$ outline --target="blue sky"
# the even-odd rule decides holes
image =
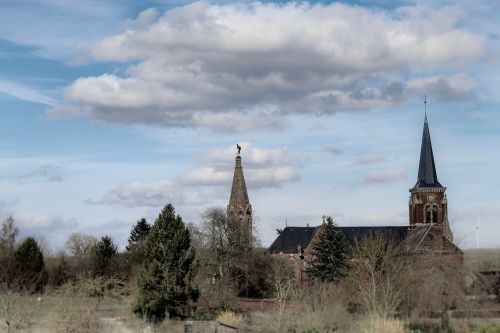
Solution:
[[[480,246],[500,247],[499,137],[500,29],[496,21],[500,6],[488,1],[421,2],[399,1],[373,2],[298,2],[78,1],[25,0],[0,4],[0,219],[13,214],[24,236],[33,235],[43,239],[48,250],[58,251],[71,233],[110,234],[123,248],[132,225],[143,216],[153,221],[164,203],[172,202],[185,221],[198,224],[206,207],[227,205],[234,163],[234,143],[241,143],[244,168],[260,240],[267,246],[275,238],[275,229],[288,225],[320,224],[322,214],[332,215],[340,225],[407,225],[408,190],[416,182],[423,118],[423,98],[427,94],[430,126],[439,180],[448,190],[450,221],[458,244],[464,248],[476,247],[476,220],[480,220]]]

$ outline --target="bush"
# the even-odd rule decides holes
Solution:
[[[238,327],[243,321],[243,316],[230,311],[223,311],[217,318],[217,322],[235,327]]]

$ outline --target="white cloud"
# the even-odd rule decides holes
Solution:
[[[68,229],[77,228],[78,222],[73,218],[66,219],[60,216],[52,214],[19,213],[14,215],[13,217],[17,225],[23,233],[35,233],[41,231],[47,231],[49,230],[55,232],[63,228]]]
[[[402,179],[406,179],[408,175],[407,174],[404,170],[380,170],[376,171],[371,171],[366,174],[364,180],[369,183],[377,183],[397,181]]]
[[[289,152],[286,147],[267,149],[253,147],[247,142],[240,143],[242,150],[242,162],[247,185],[250,188],[279,187],[285,183],[299,180],[300,176],[296,168],[303,160],[303,156]],[[236,150],[234,145],[222,148],[210,150],[206,155],[200,166],[193,169],[181,176],[180,180],[181,184],[190,185],[230,185],[231,183],[234,171],[234,160],[229,157],[234,156]]]
[[[16,204],[18,202],[16,201],[8,201],[1,199],[0,200],[0,223],[3,223],[3,221],[7,216],[12,215],[12,206]]]
[[[210,150],[205,154],[197,166],[184,173],[172,181],[164,180],[146,182],[142,181],[137,181],[118,186],[108,191],[99,200],[89,199],[85,200],[89,204],[121,205],[128,207],[160,207],[170,202],[176,205],[199,206],[213,202],[222,196],[227,196],[230,190],[234,171],[235,146],[221,148]],[[278,148],[270,149],[256,148],[245,142],[241,143],[243,160],[244,173],[247,186],[250,190],[263,188],[280,187],[287,183],[297,181],[301,178],[296,166],[302,162],[302,156],[290,153],[286,148]]]
[[[429,8],[422,6],[400,8],[393,13],[336,3],[327,5],[300,3],[277,4],[265,3],[215,5],[199,2],[165,12],[161,17],[152,8],[138,15],[138,19],[126,22],[126,31],[85,47],[89,56],[98,61],[124,62],[127,67],[125,75],[108,74],[79,78],[66,89],[64,102],[50,112],[61,115],[82,115],[105,122],[157,124],[167,126],[199,126],[236,131],[258,128],[279,128],[283,122],[276,116],[293,113],[327,113],[397,105],[429,88],[438,98],[458,98],[474,89],[474,82],[459,73],[463,66],[483,55],[483,36],[465,30],[460,24],[466,14],[456,7]],[[444,67],[453,73],[447,77],[431,73]],[[416,68],[427,68],[425,73],[414,73]]]
[[[6,81],[0,79],[0,94],[5,94],[13,97],[20,100],[53,106],[57,105],[55,99],[45,95],[38,91],[32,88],[12,82]]]
[[[101,204],[122,205],[128,207],[160,207],[170,202],[176,205],[181,204],[201,204],[206,202],[204,198],[199,191],[190,190],[185,192],[175,184],[171,182],[167,181],[149,182],[137,181],[122,185],[108,191],[101,199],[97,200],[88,199],[86,202],[89,204]]]
[[[48,164],[39,167],[34,170],[24,173],[17,175],[17,179],[21,182],[24,182],[28,180],[36,180],[40,179],[51,182],[59,182],[63,181],[63,175],[62,168],[59,166]]]
[[[267,168],[276,165],[296,165],[302,163],[304,157],[299,154],[290,152],[287,147],[271,148],[261,148],[253,147],[249,142],[242,142],[238,144],[242,147],[242,156],[245,164],[245,168]],[[236,145],[216,149],[212,149],[208,151],[206,158],[207,163],[213,164],[224,167],[232,166],[235,161],[228,156],[234,156],[236,151]]]
[[[386,159],[380,156],[378,156],[371,154],[366,154],[359,157],[356,162],[358,164],[364,165],[377,163],[385,161]]]
[[[255,169],[245,168],[245,178],[248,187],[253,189],[265,187],[280,187],[283,183],[296,181],[300,179],[299,173],[294,169],[290,167],[274,167],[276,168],[262,169]],[[186,185],[231,185],[234,170],[220,171],[210,167],[192,169],[181,177],[181,182]]]

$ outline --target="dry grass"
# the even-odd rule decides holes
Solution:
[[[242,324],[243,320],[243,316],[230,311],[224,311],[216,318],[217,322],[235,327],[237,327]]]
[[[406,333],[403,322],[397,319],[392,318],[376,317],[372,317],[367,320],[367,323],[363,323],[360,332],[365,333]]]

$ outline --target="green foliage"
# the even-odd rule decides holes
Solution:
[[[16,289],[22,289],[30,292],[39,291],[42,287],[45,276],[44,273],[44,260],[43,255],[36,241],[31,237],[27,237],[14,252],[15,262],[15,276],[9,287]]]
[[[17,266],[21,273],[29,272],[38,273],[42,271],[44,267],[44,262],[43,255],[35,239],[29,237],[24,240],[20,246],[16,249],[14,254]]]
[[[499,324],[492,322],[491,323],[484,325],[479,328],[479,333],[500,333],[500,324]]]
[[[135,312],[145,317],[150,321],[163,320],[167,314],[172,318],[184,318],[190,315],[193,302],[197,300],[199,293],[193,282],[198,266],[195,256],[195,251],[191,244],[190,233],[179,215],[175,215],[174,207],[169,203],[161,212],[153,225],[145,243],[144,256],[144,265],[138,280],[139,291],[136,301]]]
[[[117,253],[117,247],[109,236],[103,236],[101,240],[97,242],[93,248],[91,256],[92,270],[93,276],[108,276],[112,275],[112,271],[111,266],[113,259]]]
[[[126,246],[126,250],[132,252],[138,252],[142,253],[142,250],[147,237],[151,229],[150,225],[145,218],[140,218],[134,226],[131,231],[130,235],[128,239],[128,245]]]
[[[322,281],[334,282],[345,276],[348,269],[348,248],[342,232],[338,230],[336,225],[332,218],[328,216],[326,224],[322,226],[317,242],[314,243],[312,254],[312,259],[308,268],[308,274],[315,279]]]

